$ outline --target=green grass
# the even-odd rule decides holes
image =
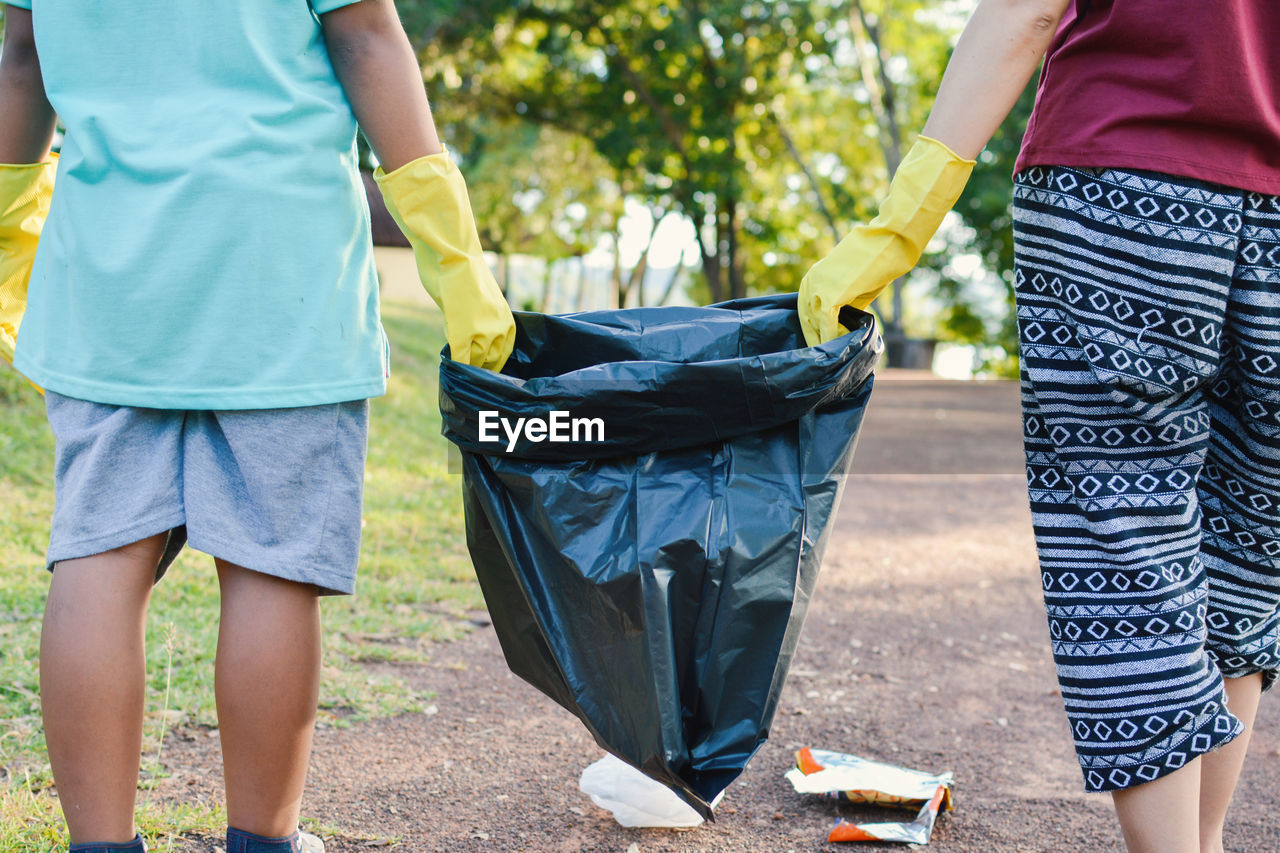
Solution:
[[[444,339],[438,311],[394,304],[384,306],[384,323],[392,343],[392,375],[388,395],[373,402],[366,484],[361,568],[356,596],[327,598],[321,603],[325,628],[325,668],[320,700],[320,726],[347,726],[359,721],[423,708],[430,697],[416,693],[390,668],[366,663],[420,663],[431,643],[449,640],[466,629],[465,612],[484,607],[465,549],[458,476],[448,472],[447,442],[441,436],[437,403],[438,353]],[[8,569],[0,579],[0,717],[6,724],[0,739],[0,851],[56,850],[64,831],[51,784],[40,721],[37,668],[40,622],[48,581],[42,565],[51,510],[53,443],[45,423],[41,398],[9,368],[0,365],[0,564]],[[216,726],[212,683],[217,624],[217,586],[210,557],[186,550],[155,590],[148,621],[148,703],[142,787],[150,787],[163,772],[163,738],[180,726]],[[151,805],[141,796],[140,825],[155,834],[151,849],[166,850],[166,836],[219,833],[223,816],[205,806]]]
[[[60,853],[68,847],[57,800],[42,790],[35,790],[25,785],[12,784],[0,787],[0,850],[15,853]],[[221,837],[225,830],[225,813],[220,809],[178,803],[150,807],[140,810],[138,824],[149,850],[155,853],[178,849],[184,837],[198,835],[215,838]]]

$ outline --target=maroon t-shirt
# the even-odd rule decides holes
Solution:
[[[1280,194],[1280,0],[1073,0],[1049,49],[1041,75],[1036,103],[1015,169],[1036,165],[1133,168],[1201,179],[1268,194]]]

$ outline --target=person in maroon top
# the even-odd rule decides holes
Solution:
[[[982,0],[956,46],[922,135],[926,146],[905,160],[875,221],[855,229],[801,284],[801,324],[816,329],[837,304],[866,304],[896,276],[905,273],[959,191],[952,175],[964,176],[1043,58],[1037,98],[1014,175],[1015,278],[1029,494],[1052,645],[1064,704],[1088,791],[1110,791],[1130,851],[1217,853],[1262,691],[1273,684],[1280,662],[1280,80],[1280,2],[1253,0]],[[828,321],[822,339],[840,331]]]

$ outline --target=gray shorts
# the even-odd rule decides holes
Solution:
[[[368,400],[295,408],[235,411],[191,411],[150,409],[92,403],[47,392],[47,414],[56,441],[55,502],[47,564],[94,555],[168,531],[169,539],[155,576],[159,580],[185,543],[220,559],[279,578],[317,586],[322,594],[348,594],[354,591],[360,539],[368,418]]]

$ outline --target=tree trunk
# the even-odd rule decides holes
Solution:
[[[896,115],[896,104],[892,84],[889,80],[885,68],[878,24],[871,24],[860,0],[854,0],[853,6],[858,18],[851,28],[854,34],[860,60],[861,77],[871,97],[871,104],[879,130],[878,138],[890,177],[895,173],[901,161],[902,138]]]
[[[576,297],[574,304],[575,311],[586,311],[587,277],[585,263],[585,254],[581,254],[577,256],[578,266],[578,277]]]
[[[727,201],[727,264],[729,276],[729,292],[731,300],[746,297],[746,288],[741,255],[738,242],[738,219],[737,215],[738,203],[737,198],[731,196]]]
[[[817,178],[807,164],[776,110],[771,110],[769,114],[772,118],[777,128],[779,135],[790,155],[802,172],[809,184],[817,202],[819,212],[825,221],[834,240],[838,243],[842,237],[834,216],[826,201]]]
[[[660,306],[665,305],[669,300],[674,292],[683,270],[683,253],[682,253],[671,273],[660,298],[654,305]]]
[[[635,267],[632,268],[620,293],[620,307],[626,307],[629,302],[639,307],[644,304],[643,282],[648,270],[648,257],[651,247],[646,246]],[[634,293],[635,299],[631,298]]]
[[[711,248],[707,246],[705,238],[700,228],[698,236],[704,272],[708,285],[711,301],[717,303],[725,300],[725,286],[721,253],[721,242],[722,228],[718,213],[715,217]]]
[[[713,254],[709,254],[704,250],[702,254],[703,269],[708,285],[711,302],[719,302],[724,300],[724,285],[721,278],[722,271],[719,257]]]
[[[667,212],[657,208],[651,208],[650,213],[653,223],[644,248],[636,263],[620,287],[620,307],[627,307],[628,302],[633,302],[637,307],[644,304],[643,286],[648,267],[648,259],[652,249],[657,231],[661,221],[665,219]],[[630,298],[634,292],[635,300]]]
[[[657,232],[660,226],[670,214],[671,210],[665,210],[659,207],[650,207],[649,211],[653,224],[644,248],[636,266],[632,270],[627,283],[627,294],[635,293],[634,305],[642,307],[645,303],[644,283],[648,272],[649,260]]]
[[[508,258],[506,254],[500,252],[496,254],[496,277],[498,286],[505,296],[508,291]]]
[[[851,22],[860,61],[860,69],[862,80],[870,95],[870,100],[879,130],[878,137],[890,179],[896,173],[902,157],[902,138],[896,115],[896,106],[893,89],[885,68],[878,24],[872,24],[860,0],[852,0],[857,20]],[[894,280],[890,287],[892,295],[892,316],[884,325],[886,334],[903,335],[904,287],[906,276]]]
[[[544,259],[544,272],[540,304],[538,309],[539,313],[548,313],[551,306],[551,301],[553,285],[554,259]]]
[[[620,228],[613,233],[614,253],[614,261],[610,279],[610,293],[609,304],[611,308],[620,308],[623,294],[621,280],[621,259],[620,238]]]

